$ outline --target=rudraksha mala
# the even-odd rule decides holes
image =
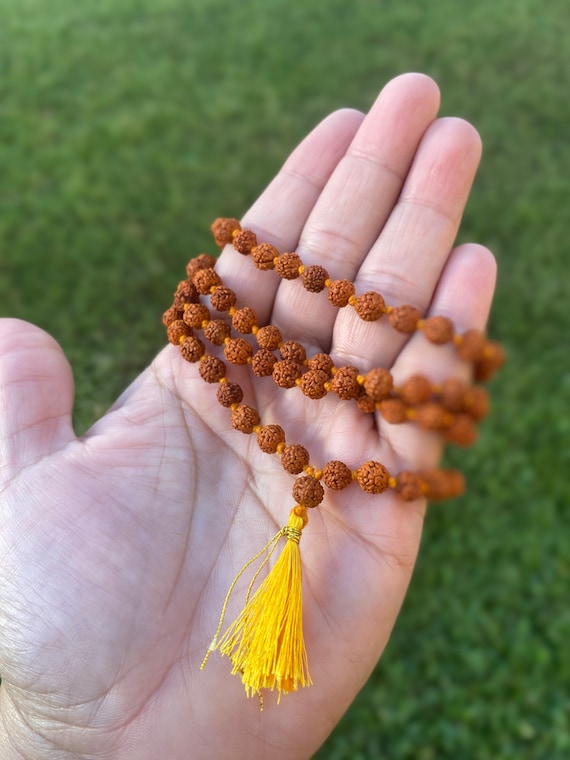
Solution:
[[[217,401],[230,412],[231,427],[245,434],[255,434],[259,448],[266,453],[279,455],[283,469],[297,477],[291,492],[295,503],[288,522],[237,575],[224,602],[219,626],[202,664],[203,668],[211,651],[218,649],[232,659],[234,673],[240,673],[248,695],[259,694],[261,688],[277,689],[280,695],[310,684],[301,623],[301,589],[298,545],[308,510],[319,506],[325,495],[324,486],[338,492],[356,482],[365,493],[380,494],[391,488],[402,501],[447,499],[461,495],[465,486],[462,474],[456,470],[435,469],[390,473],[382,463],[369,460],[353,470],[337,459],[326,462],[321,468],[311,465],[309,451],[301,444],[287,441],[284,428],[277,424],[263,424],[258,410],[245,403],[242,387],[228,377],[227,364],[249,366],[255,378],[271,377],[281,389],[299,389],[306,397],[317,400],[330,393],[355,404],[363,414],[377,412],[390,424],[412,422],[422,428],[439,432],[447,442],[467,447],[477,438],[476,424],[488,413],[488,395],[484,389],[452,378],[437,384],[417,373],[396,387],[389,369],[377,367],[364,374],[355,366],[336,367],[331,357],[322,352],[309,357],[305,348],[299,341],[285,340],[276,325],[259,326],[256,312],[250,305],[238,305],[238,295],[223,284],[212,257],[204,253],[187,263],[187,278],[178,284],[172,306],[162,315],[168,338],[186,361],[198,364],[199,374],[206,383],[218,385]],[[370,291],[357,295],[355,285],[346,279],[332,280],[324,266],[305,266],[296,252],[280,252],[270,243],[259,243],[254,232],[243,229],[236,219],[216,219],[211,228],[218,247],[231,244],[238,253],[250,256],[259,270],[275,270],[283,279],[300,279],[308,293],[327,292],[329,302],[336,308],[352,308],[364,322],[385,318],[394,329],[406,335],[419,330],[433,345],[453,344],[462,359],[472,364],[475,380],[488,380],[504,360],[503,348],[476,329],[457,334],[451,320],[442,316],[422,317],[418,309],[408,304],[388,306],[380,293]],[[220,638],[229,596],[242,573],[261,556],[265,555],[248,589],[244,611]],[[271,572],[250,599],[253,584],[283,536],[287,538],[285,549]],[[282,618],[284,606],[295,619],[285,624]],[[275,641],[274,647],[267,647],[267,640]],[[283,642],[283,630],[290,632]],[[205,341],[214,348],[208,352]]]

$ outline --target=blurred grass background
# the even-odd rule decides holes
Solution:
[[[218,214],[241,216],[300,138],[330,110],[348,105],[366,110],[385,81],[406,70],[421,70],[437,78],[443,93],[442,114],[463,116],[478,126],[486,152],[459,237],[488,244],[498,256],[501,277],[489,332],[508,349],[509,363],[493,383],[494,408],[477,446],[457,457],[471,484],[466,498],[431,510],[416,575],[388,650],[370,681],[317,757],[330,759],[570,758],[570,567],[569,524],[570,414],[568,233],[570,100],[569,89],[570,12],[566,0],[480,0],[476,2],[373,0],[96,0],[0,0],[0,316],[17,316],[40,324],[60,341],[73,364],[77,386],[76,427],[84,431],[165,343],[160,318],[189,256],[213,249],[207,228]]]

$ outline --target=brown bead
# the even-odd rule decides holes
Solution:
[[[183,280],[178,285],[174,295],[174,306],[181,309],[185,303],[196,303],[199,299],[198,291],[190,280]]]
[[[356,479],[360,486],[365,492],[373,494],[380,494],[384,492],[388,486],[390,476],[388,471],[381,463],[373,461],[367,461],[356,471]]]
[[[398,394],[404,403],[411,405],[416,405],[424,403],[432,396],[432,386],[429,380],[423,375],[416,374],[409,377],[398,389]]]
[[[489,411],[490,402],[488,392],[482,386],[477,386],[469,389],[464,398],[464,406],[465,410],[474,420],[479,421],[485,418]]]
[[[453,322],[449,318],[442,316],[434,316],[424,320],[422,328],[424,334],[429,341],[435,344],[444,344],[452,340],[454,332]]]
[[[295,482],[292,491],[293,498],[297,503],[306,508],[313,508],[323,501],[324,495],[324,490],[320,482],[316,479],[310,476],[300,476]]]
[[[195,273],[192,281],[197,291],[203,295],[208,295],[213,287],[219,286],[221,283],[221,279],[217,272],[213,269],[209,268],[210,269],[202,269]]]
[[[273,379],[279,387],[287,389],[296,386],[296,380],[300,378],[302,374],[302,365],[295,361],[289,360],[276,361],[273,370]]]
[[[304,287],[307,291],[317,293],[325,289],[325,283],[329,278],[328,272],[324,267],[317,265],[311,265],[306,267],[305,267],[301,275],[301,279]]]
[[[243,338],[235,338],[227,341],[224,348],[224,354],[226,359],[231,363],[235,365],[243,365],[247,364],[253,353],[251,345]]]
[[[273,374],[273,368],[277,360],[273,353],[267,349],[260,349],[253,355],[251,367],[254,374],[259,377],[267,377]]]
[[[282,359],[293,360],[302,363],[306,360],[306,352],[304,347],[299,343],[295,341],[287,341],[280,346],[279,351]]]
[[[257,410],[245,404],[241,404],[232,409],[231,422],[233,428],[245,434],[249,434],[253,432],[253,428],[259,424],[260,420]]]
[[[229,336],[231,332],[230,325],[222,319],[210,320],[204,328],[204,337],[210,342],[215,345],[222,345]]]
[[[463,381],[456,378],[447,378],[441,385],[441,391],[439,395],[441,403],[449,411],[455,413],[463,411],[464,407],[464,400],[469,388],[468,384]]]
[[[272,454],[276,452],[279,445],[285,442],[285,434],[283,429],[281,426],[274,424],[269,424],[261,427],[257,432],[257,442],[259,447],[263,452]]]
[[[226,368],[224,362],[215,356],[205,356],[201,358],[199,372],[204,381],[210,383],[215,383],[220,381],[226,375]]]
[[[304,395],[312,399],[316,400],[324,397],[327,393],[325,385],[329,378],[327,374],[318,370],[309,370],[302,375],[300,383],[300,387]]]
[[[459,446],[466,447],[472,444],[477,438],[477,428],[473,418],[466,414],[456,414],[452,423],[445,429],[445,436],[446,440]]]
[[[474,362],[482,360],[486,342],[484,334],[480,331],[475,329],[471,329],[462,334],[458,343],[458,352],[460,357],[466,361]]]
[[[364,414],[374,413],[376,409],[376,402],[366,394],[362,394],[364,395],[359,396],[356,402],[357,409]]]
[[[244,334],[250,334],[255,326],[257,326],[257,314],[251,307],[244,307],[243,308],[236,310],[232,317],[232,325],[237,332]]]
[[[254,264],[257,268],[263,271],[274,269],[274,260],[279,256],[279,252],[276,247],[269,243],[262,243],[252,248],[251,253]]]
[[[393,308],[389,315],[389,321],[392,327],[398,331],[404,333],[411,333],[415,331],[421,315],[418,309],[410,305],[401,305]]]
[[[209,254],[203,253],[189,261],[186,267],[187,276],[189,280],[192,280],[194,276],[199,270],[213,268],[217,260]]]
[[[286,445],[281,454],[281,463],[284,470],[291,474],[298,474],[303,471],[304,467],[309,464],[309,454],[306,448],[299,444]]]
[[[228,310],[235,305],[237,298],[234,291],[224,286],[218,286],[213,292],[210,297],[210,302],[213,309],[223,312]]]
[[[433,402],[428,402],[417,407],[415,411],[415,420],[420,427],[425,430],[440,430],[445,426],[446,416],[445,410],[439,403]]]
[[[280,276],[284,279],[291,280],[295,279],[299,277],[299,268],[302,263],[300,257],[295,252],[288,252],[280,255],[275,263],[275,269]]]
[[[221,383],[217,391],[217,400],[224,407],[229,408],[234,404],[239,404],[243,399],[243,390],[237,383],[233,382]]]
[[[221,247],[232,242],[233,232],[241,230],[240,222],[236,219],[230,218],[218,218],[211,224],[211,230],[216,244]]]
[[[362,320],[367,321],[375,321],[381,318],[384,314],[385,304],[384,298],[380,294],[373,291],[369,291],[356,298],[354,304],[355,311]]]
[[[384,420],[390,424],[400,424],[406,421],[407,417],[407,406],[400,398],[389,398],[380,402],[379,410]]]
[[[183,320],[175,320],[168,325],[167,330],[167,337],[169,342],[174,345],[178,345],[183,337],[192,335],[192,330]]]
[[[379,402],[388,397],[393,387],[393,379],[389,370],[382,368],[375,368],[366,374],[363,387],[367,395],[375,402]]]
[[[334,490],[341,490],[348,486],[352,481],[352,473],[350,469],[346,464],[339,460],[330,460],[325,466],[323,470],[323,479],[326,486]]]
[[[325,353],[317,353],[312,358],[307,361],[307,366],[312,370],[317,370],[325,373],[330,376],[331,371],[334,366],[333,361],[329,355]]]
[[[350,298],[355,295],[355,287],[353,283],[345,279],[336,280],[331,283],[328,290],[328,299],[333,305],[339,308],[347,306]]]
[[[418,474],[414,472],[404,470],[399,473],[396,478],[396,492],[403,501],[413,501],[421,498],[424,494],[422,484],[422,480]]]
[[[421,471],[418,474],[423,484],[424,494],[431,500],[442,500],[456,497],[462,494],[465,489],[465,482],[463,474],[457,470],[445,470],[433,469]]]
[[[272,351],[278,348],[282,341],[282,335],[278,328],[272,325],[268,325],[260,328],[257,332],[255,337],[260,348],[267,349]]]
[[[162,317],[162,321],[163,325],[167,327],[171,323],[177,320],[182,320],[183,310],[173,305],[163,313]]]
[[[333,391],[343,400],[348,400],[357,398],[362,392],[362,388],[357,381],[359,373],[357,367],[345,366],[338,369],[332,378],[331,385]]]
[[[257,245],[257,238],[254,232],[247,230],[242,230],[233,236],[232,242],[234,249],[243,255],[248,255],[251,251],[253,247]]]
[[[184,310],[183,321],[190,327],[197,329],[202,327],[203,322],[209,321],[210,317],[210,313],[207,307],[204,304],[199,303],[195,304],[188,304]]]
[[[474,370],[474,376],[475,380],[482,382],[489,380],[504,363],[506,359],[506,355],[502,346],[496,342],[488,342],[484,348],[483,357],[475,363]]]
[[[199,339],[195,337],[186,337],[183,342],[179,344],[179,352],[186,361],[194,363],[200,360],[204,356],[205,350],[204,343]]]

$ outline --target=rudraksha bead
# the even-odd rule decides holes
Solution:
[[[183,280],[178,285],[174,295],[174,306],[181,309],[185,303],[195,303],[199,300],[198,292],[193,283],[189,280]]]
[[[279,252],[276,247],[269,243],[262,243],[257,245],[251,249],[252,260],[257,268],[263,271],[274,269],[274,260],[279,256]]]
[[[226,341],[224,349],[225,358],[231,363],[235,365],[245,365],[251,357],[253,352],[252,348],[248,341],[243,338],[234,338]]]
[[[475,387],[469,388],[464,397],[464,409],[474,420],[479,421],[485,418],[489,411],[489,395],[486,389],[476,385]]]
[[[486,344],[485,336],[480,330],[470,329],[463,333],[458,340],[458,353],[460,357],[466,361],[473,362],[480,361],[483,357],[484,351]]]
[[[333,281],[329,286],[328,291],[328,298],[333,305],[339,308],[345,307],[349,304],[349,300],[355,293],[355,287],[353,283],[345,279]]]
[[[284,470],[291,474],[299,474],[309,463],[309,453],[305,447],[299,444],[292,444],[286,446],[281,453],[281,463]]]
[[[300,476],[294,483],[292,491],[293,499],[299,504],[307,508],[313,508],[323,501],[324,495],[324,490],[320,482],[316,479],[310,476]]]
[[[459,446],[465,447],[470,445],[477,439],[477,427],[472,417],[467,414],[457,414],[449,426],[444,430],[444,436],[446,440]]]
[[[191,280],[198,271],[202,269],[213,268],[216,262],[216,259],[208,254],[204,253],[192,259],[187,263],[186,270],[188,279]]]
[[[282,360],[275,363],[272,374],[274,380],[279,387],[287,389],[296,386],[296,380],[302,376],[302,367],[298,362],[291,360]]]
[[[267,349],[272,351],[278,348],[282,342],[282,335],[278,328],[272,325],[268,325],[260,328],[257,332],[255,337],[260,348]]]
[[[380,413],[385,421],[391,424],[399,424],[405,422],[407,418],[407,406],[400,398],[389,398],[380,402],[379,407]]]
[[[205,348],[204,343],[196,337],[186,337],[179,345],[179,352],[186,361],[194,363],[200,360],[204,356]]]
[[[393,308],[389,315],[389,321],[391,326],[398,331],[404,333],[410,333],[414,332],[421,315],[418,309],[410,305],[405,304]]]
[[[322,398],[327,394],[327,389],[325,388],[325,384],[329,379],[327,374],[318,370],[309,370],[304,373],[300,379],[300,387],[304,395],[315,400]]]
[[[301,274],[301,279],[304,287],[307,291],[317,293],[321,292],[325,287],[325,283],[329,278],[327,270],[323,267],[319,265],[311,265],[304,268]]]
[[[232,382],[221,383],[217,391],[217,400],[224,407],[229,408],[234,404],[239,404],[243,399],[243,391],[239,384]]]
[[[385,306],[385,302],[382,296],[378,293],[373,291],[369,291],[356,298],[354,302],[354,308],[361,320],[368,321],[375,321],[381,318],[384,313]]]
[[[260,421],[259,415],[256,409],[244,404],[239,404],[238,406],[232,409],[231,422],[233,428],[245,434],[249,434],[253,432],[254,427],[258,425]]]
[[[415,419],[418,425],[425,430],[439,430],[444,427],[447,415],[444,408],[438,402],[428,402],[419,406],[415,409]]]
[[[334,362],[328,354],[324,353],[317,353],[307,361],[307,366],[312,370],[316,370],[324,372],[328,375],[330,375],[331,371],[334,366]]]
[[[257,245],[257,238],[254,232],[249,230],[242,230],[233,235],[232,243],[235,250],[244,255],[248,255],[251,251],[253,247]]]
[[[348,486],[352,481],[352,472],[348,466],[343,462],[339,460],[332,460],[327,463],[323,469],[323,479],[326,486],[334,490],[341,490]]]
[[[439,397],[442,404],[448,411],[455,413],[463,411],[464,407],[464,402],[466,394],[469,388],[468,384],[463,381],[456,378],[448,378],[442,382]]]
[[[210,268],[211,269],[202,269],[195,273],[192,281],[197,291],[202,295],[208,295],[213,287],[215,287],[221,284],[221,278],[215,270]]]
[[[375,368],[366,374],[363,386],[366,393],[374,402],[379,402],[388,397],[393,387],[393,379],[389,370],[382,368]]]
[[[279,444],[285,443],[285,432],[281,426],[274,424],[270,424],[260,427],[256,434],[258,446],[263,452],[271,454],[275,453]]]
[[[422,497],[424,492],[422,485],[422,480],[417,473],[405,470],[397,474],[395,491],[403,501],[413,501]]]
[[[404,382],[398,389],[398,394],[404,403],[411,405],[416,405],[425,403],[432,396],[432,386],[428,379],[422,375],[417,374],[409,377]]]
[[[282,359],[296,361],[302,364],[306,359],[306,350],[300,343],[291,340],[284,343],[278,348]]]
[[[167,336],[170,343],[174,345],[178,345],[183,337],[192,335],[192,329],[183,320],[175,320],[168,325],[167,330]]]
[[[375,412],[376,408],[376,402],[366,394],[362,394],[356,401],[356,405],[359,411],[365,414],[369,414]]]
[[[373,461],[367,461],[356,472],[356,479],[361,488],[367,493],[376,494],[380,494],[384,492],[388,486],[389,482],[389,472],[381,463]]]
[[[211,229],[215,242],[220,248],[232,242],[234,232],[241,230],[241,225],[237,219],[229,218],[218,218],[211,224]]]
[[[331,381],[331,388],[341,399],[348,400],[357,398],[362,392],[362,388],[357,381],[359,373],[357,367],[345,366],[338,369]]]
[[[292,280],[299,277],[299,268],[302,264],[300,257],[295,252],[287,252],[281,254],[277,259],[275,263],[275,269],[282,279]]]
[[[434,344],[444,344],[452,340],[454,333],[454,329],[453,322],[448,318],[444,316],[435,316],[425,319],[422,326],[422,330],[427,339]]]
[[[215,383],[220,381],[226,375],[226,368],[224,362],[215,356],[205,356],[200,359],[199,373],[204,381],[210,383]]]
[[[251,307],[244,307],[235,311],[232,317],[232,325],[237,332],[244,334],[251,334],[253,328],[257,326],[257,314]]]
[[[222,312],[227,311],[235,305],[237,298],[234,291],[224,286],[218,286],[213,292],[210,297],[210,302],[213,309]]]
[[[503,348],[499,343],[493,342],[488,342],[485,347],[482,358],[474,363],[474,379],[480,382],[488,381],[500,367],[504,364],[506,356]]]
[[[208,341],[215,345],[222,345],[229,336],[231,332],[230,325],[225,320],[219,319],[210,320],[204,328],[204,335]]]
[[[173,305],[163,313],[162,317],[162,321],[163,325],[167,327],[168,325],[177,320],[182,320],[183,310]]]
[[[433,469],[421,471],[418,474],[423,483],[425,496],[431,500],[443,500],[456,497],[462,494],[465,489],[465,482],[463,474],[457,470],[443,470]]]
[[[184,310],[183,321],[190,327],[197,329],[201,328],[203,323],[209,321],[210,317],[210,313],[208,309],[204,304],[198,303],[194,304],[188,304]]]
[[[251,366],[254,374],[259,377],[267,377],[273,374],[273,368],[277,360],[273,353],[267,349],[260,349],[253,354]]]

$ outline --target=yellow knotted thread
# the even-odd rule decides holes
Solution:
[[[212,651],[218,650],[232,661],[232,673],[241,675],[247,696],[259,695],[261,689],[278,689],[280,699],[281,695],[312,684],[309,673],[302,626],[302,574],[299,544],[301,532],[308,520],[305,508],[297,504],[291,511],[288,523],[239,571],[231,585],[223,606],[218,628],[202,664],[202,669]],[[219,639],[230,595],[240,577],[264,553],[264,558],[252,579],[247,592],[244,609]],[[253,585],[275,550],[282,536],[288,539],[276,563],[263,582],[252,596]]]

